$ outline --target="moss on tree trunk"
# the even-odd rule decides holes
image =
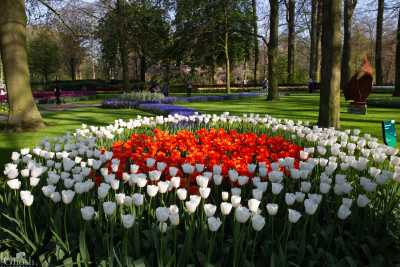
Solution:
[[[0,10],[5,11],[0,17],[0,45],[6,85],[8,94],[9,110],[8,125],[13,128],[37,128],[43,126],[43,121],[40,113],[34,101],[31,89],[27,53],[26,27],[25,0],[2,0],[0,3]]]

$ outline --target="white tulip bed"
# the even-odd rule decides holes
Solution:
[[[393,266],[398,245],[400,162],[398,150],[378,143],[377,139],[356,130],[341,131],[310,126],[306,123],[283,120],[261,115],[233,116],[226,113],[221,115],[197,114],[189,117],[177,115],[166,117],[140,117],[127,121],[118,120],[106,127],[83,126],[72,133],[50,140],[44,140],[35,148],[27,148],[13,153],[10,162],[5,166],[0,198],[0,252],[13,254],[22,252],[41,266],[249,266],[366,266],[370,264]],[[152,135],[155,128],[174,134],[183,128],[192,133],[200,129],[222,129],[268,136],[281,136],[285,140],[302,148],[296,158],[286,156],[272,161],[251,160],[247,167],[247,175],[235,169],[224,170],[224,161],[212,165],[194,162],[173,166],[144,155],[145,168],[135,161],[124,162],[113,154],[112,149],[116,141],[126,142],[134,134]],[[187,179],[192,179],[193,185],[188,187]]]

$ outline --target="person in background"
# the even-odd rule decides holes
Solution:
[[[191,81],[188,81],[186,87],[187,98],[188,97],[190,97],[192,92],[193,86]]]
[[[308,85],[309,93],[313,93],[313,92],[315,89],[315,83],[314,81],[310,76]]]
[[[61,104],[61,90],[57,84],[56,83],[54,90],[54,94],[56,98],[56,102],[58,106],[59,105]]]
[[[268,94],[268,88],[269,90],[268,85],[268,80],[265,78],[262,82],[262,90]]]
[[[165,97],[168,97],[169,93],[169,85],[167,81],[165,81],[162,87],[161,91]]]

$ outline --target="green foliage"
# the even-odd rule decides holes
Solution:
[[[58,71],[61,65],[59,49],[55,36],[44,30],[38,32],[28,44],[28,51],[30,71],[34,76],[38,76],[46,82],[48,81],[50,77]]]

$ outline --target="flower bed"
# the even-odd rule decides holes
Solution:
[[[164,104],[146,103],[143,104],[140,104],[136,107],[137,109],[147,111],[155,114],[162,115],[171,115],[176,114],[183,115],[187,116],[192,115],[196,112],[192,109],[187,107]]]
[[[396,149],[377,143],[377,139],[356,130],[339,131],[309,126],[305,123],[259,116],[201,115],[196,114],[191,116],[141,117],[127,121],[118,120],[106,127],[84,126],[72,133],[51,141],[45,140],[34,149],[23,149],[12,154],[12,162],[6,165],[4,173],[7,179],[0,202],[0,229],[3,239],[0,244],[12,251],[24,251],[38,261],[47,260],[48,265],[63,265],[66,261],[87,264],[121,265],[144,264],[148,266],[178,266],[214,264],[220,266],[264,266],[268,262],[275,267],[290,263],[300,266],[379,265],[395,266],[398,246],[398,229],[400,162]]]
[[[137,108],[141,104],[172,104],[182,102],[198,102],[219,101],[234,100],[242,98],[251,97],[261,96],[261,93],[249,93],[244,92],[240,93],[221,95],[202,96],[180,97],[166,97],[158,99],[157,98],[151,99],[145,99],[141,100],[137,98],[122,97],[118,98],[107,99],[103,101],[102,106],[106,108]]]

